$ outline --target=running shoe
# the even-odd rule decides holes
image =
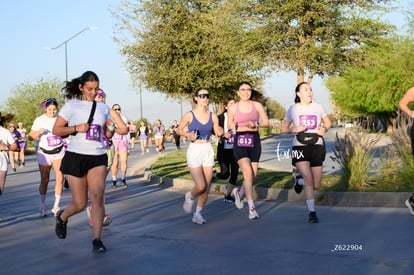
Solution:
[[[315,211],[310,211],[309,214],[309,222],[312,223],[318,223],[318,221],[319,221]]]
[[[22,162],[20,166],[20,168],[24,168],[25,166],[25,162]]]
[[[116,181],[112,181],[112,188],[117,188],[117,182]]]
[[[250,209],[249,210],[249,218],[250,220],[259,219],[259,216],[256,210],[254,209],[256,208],[252,208]]]
[[[187,214],[191,214],[194,202],[194,201],[195,200],[191,199],[191,195],[190,191],[185,194],[185,200],[183,206],[184,212]]]
[[[106,248],[101,240],[102,239],[97,238],[93,240],[92,243],[93,248],[93,252],[97,253],[101,253],[106,252]]]
[[[46,209],[45,205],[41,205],[39,209],[39,217],[46,217],[47,215]]]
[[[297,194],[300,194],[302,191],[304,183],[304,180],[302,176],[301,175],[297,175],[299,176],[296,176],[295,180],[294,189]]]
[[[198,224],[205,224],[206,222],[206,220],[202,217],[201,213],[194,213],[192,220],[193,223]]]
[[[13,172],[16,172],[17,171],[16,168],[13,168]]]
[[[406,206],[409,210],[412,216],[413,214],[414,216],[414,196],[413,194],[410,198],[405,201],[405,204]]]
[[[65,189],[69,189],[69,184],[65,176],[64,183],[64,187]]]
[[[224,202],[227,203],[227,202],[229,203],[233,203],[235,202],[235,198],[229,194],[228,195],[224,195]]]
[[[53,207],[51,210],[55,217],[57,216],[57,212],[61,209],[58,207]]]
[[[122,179],[121,181],[121,185],[124,187],[128,187],[128,186],[125,179]]]
[[[67,221],[65,222],[61,219],[61,215],[63,212],[63,210],[59,210],[57,213],[56,219],[56,223],[55,232],[58,237],[58,238],[63,239],[67,238],[66,237],[67,230],[66,229],[67,225]]]
[[[112,220],[109,215],[105,214],[104,217],[102,225],[104,227],[109,226],[112,222]]]
[[[238,209],[242,209],[244,207],[244,203],[240,196],[238,188],[234,188],[232,191],[232,195],[235,199],[235,204]]]

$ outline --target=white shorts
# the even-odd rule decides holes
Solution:
[[[44,166],[51,166],[53,161],[57,160],[62,159],[65,153],[65,148],[62,148],[62,149],[59,153],[55,154],[47,154],[43,152],[40,148],[38,148],[37,155],[38,164]]]
[[[8,157],[8,152],[6,151],[1,151],[0,154],[0,171],[7,171],[8,169],[9,158]]]
[[[210,143],[190,143],[187,152],[187,163],[188,167],[192,168],[203,167],[213,167],[214,165],[214,151]]]

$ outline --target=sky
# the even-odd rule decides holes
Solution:
[[[115,29],[114,24],[118,22],[111,14],[115,7],[121,4],[122,0],[2,0],[0,12],[0,32],[2,37],[0,47],[0,110],[4,109],[4,103],[11,94],[12,89],[26,82],[34,84],[41,79],[57,78],[65,81],[66,74],[65,49],[64,45],[54,50],[46,50],[45,47],[53,48],[86,28],[94,27],[98,29],[84,31],[71,40],[67,42],[68,72],[69,80],[79,76],[84,72],[91,69],[100,77],[100,86],[107,94],[107,104],[111,106],[116,103],[121,105],[122,113],[130,120],[135,121],[141,117],[141,105],[143,116],[151,122],[161,119],[165,125],[171,125],[173,120],[180,120],[182,115],[191,109],[190,104],[168,99],[161,93],[151,93],[142,88],[142,105],[139,90],[131,86],[129,74],[126,72],[125,59],[119,52],[121,47],[113,41]],[[265,95],[277,101],[286,108],[293,104],[296,77],[295,73],[275,73],[264,82],[263,88]],[[324,87],[322,78],[316,77],[311,84],[314,94],[314,100],[324,105],[327,112],[332,112],[328,90]],[[400,28],[404,25],[404,17],[399,11],[386,16],[386,20]],[[410,0],[402,0],[395,3],[408,10]]]

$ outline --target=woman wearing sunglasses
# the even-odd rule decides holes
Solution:
[[[88,71],[79,77],[67,82],[63,90],[67,101],[60,111],[53,128],[53,134],[63,136],[68,135],[72,135],[62,162],[60,170],[65,174],[69,183],[72,196],[72,202],[67,205],[65,209],[58,212],[56,219],[55,232],[58,237],[62,239],[66,238],[67,232],[67,224],[70,217],[84,210],[88,200],[88,195],[93,206],[91,210],[91,215],[93,226],[93,239],[92,244],[94,252],[105,252],[106,248],[101,240],[102,228],[102,223],[105,211],[104,206],[104,198],[107,158],[105,145],[103,135],[107,138],[112,138],[115,128],[111,118],[110,108],[105,104],[101,102],[94,103],[97,94],[99,90],[99,78],[94,72]],[[92,122],[88,121],[90,116],[93,118]],[[96,108],[93,112],[94,104]]]
[[[58,109],[58,103],[56,98],[48,98],[39,105],[45,110],[45,113],[34,120],[33,124],[28,136],[30,140],[36,140],[37,144],[37,158],[41,180],[39,188],[40,198],[40,203],[39,216],[47,216],[45,201],[50,177],[51,168],[53,168],[55,172],[55,176],[56,180],[55,185],[55,201],[52,210],[51,210],[55,216],[60,209],[59,206],[62,194],[64,177],[60,169],[61,162],[65,152],[62,138],[58,135],[52,133],[53,126],[55,122]]]
[[[121,185],[124,187],[128,187],[126,180],[127,165],[129,149],[129,134],[120,134],[115,132],[113,138],[112,136],[112,140],[115,150],[115,152],[111,169],[112,177],[112,188],[117,188],[117,178],[118,168],[120,164],[121,176]],[[122,119],[125,125],[128,125],[128,121],[125,116],[121,115],[121,108],[119,104],[114,104],[111,109],[118,114]]]
[[[249,208],[249,219],[253,220],[259,218],[253,199],[253,183],[256,177],[261,153],[261,145],[259,131],[259,120],[260,122],[260,127],[268,127],[269,123],[267,115],[261,103],[252,100],[253,92],[251,84],[247,82],[242,82],[238,84],[237,94],[240,100],[235,104],[228,108],[228,128],[237,130],[234,138],[233,153],[243,175],[243,187],[247,200]],[[235,204],[237,208],[242,209],[244,204],[242,199],[243,195],[238,188],[234,188],[232,193],[235,198]]]
[[[180,124],[176,130],[179,135],[188,137],[191,142],[187,151],[187,162],[189,170],[195,185],[192,190],[186,193],[183,208],[185,213],[191,214],[194,202],[194,198],[198,196],[197,206],[193,216],[192,221],[197,224],[205,224],[206,222],[201,213],[207,201],[210,185],[213,176],[214,156],[214,152],[210,142],[212,128],[217,135],[223,135],[223,129],[219,127],[217,115],[208,109],[209,101],[209,92],[205,89],[198,89],[194,95],[193,100],[196,105],[192,111],[186,113],[183,117]],[[184,130],[188,127],[188,132]]]

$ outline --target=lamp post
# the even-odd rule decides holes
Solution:
[[[55,47],[51,48],[49,47],[45,47],[42,49],[49,50],[54,50],[59,48],[64,45],[65,47],[65,69],[66,83],[68,80],[68,71],[67,52],[67,43],[82,33],[88,30],[95,30],[99,28],[95,27],[89,27],[83,29],[60,44]]]

